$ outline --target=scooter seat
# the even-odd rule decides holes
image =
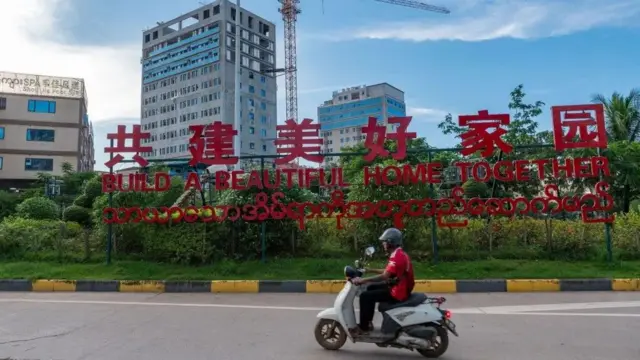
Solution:
[[[421,304],[427,300],[427,295],[423,293],[412,293],[407,300],[402,302],[392,303],[379,303],[378,308],[379,312],[385,312],[392,309],[404,307],[415,307]]]

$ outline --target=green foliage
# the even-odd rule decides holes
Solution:
[[[481,198],[486,198],[490,196],[490,190],[486,184],[472,180],[468,180],[468,181],[464,183],[462,187],[464,191],[465,197],[470,198],[478,197]]]
[[[87,197],[87,201],[92,202],[98,197],[102,194],[102,185],[100,180],[97,176],[87,181],[83,189],[83,194]]]
[[[60,212],[58,205],[53,201],[44,197],[35,197],[27,199],[17,206],[17,215],[22,218],[40,220],[51,220],[59,218]]]
[[[89,197],[84,194],[80,194],[74,201],[73,204],[77,206],[88,208],[90,208],[92,207],[92,203],[89,198]]]
[[[482,219],[470,219],[467,227],[454,229],[444,228],[436,228],[441,259],[447,261],[499,259],[578,260],[601,260],[605,258],[604,225],[584,223],[579,219],[571,220],[537,219],[529,218],[514,219],[498,217],[489,222]],[[338,254],[358,251],[370,244],[377,245],[377,238],[382,232],[361,234],[347,229],[352,225],[350,221],[345,230],[337,230],[335,219],[323,219],[309,223],[306,235],[315,238],[308,251],[316,257],[334,257]],[[622,260],[640,259],[640,214],[636,213],[618,215],[612,234],[612,239],[615,256]],[[405,246],[416,259],[431,260],[433,246],[429,219],[417,218],[405,220]]]
[[[14,213],[18,204],[20,203],[21,199],[20,194],[14,192],[0,191],[0,221],[6,217]]]
[[[82,207],[77,205],[73,205],[66,208],[63,213],[64,220],[68,221],[75,222],[86,227],[90,227],[92,223],[92,219],[90,210],[84,207]]]
[[[630,90],[627,96],[615,91],[608,99],[604,95],[600,94],[593,95],[592,100],[594,102],[603,104],[605,108],[605,114],[607,121],[607,133],[610,141],[636,141],[640,140],[640,88]]]
[[[19,258],[24,259],[37,258],[38,255],[49,253],[68,253],[81,250],[84,246],[83,241],[83,232],[81,226],[75,223],[71,222],[66,223],[52,220],[40,220],[21,218],[6,218],[0,225],[0,257],[5,258]]]

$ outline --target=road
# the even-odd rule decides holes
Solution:
[[[414,359],[422,358],[418,353],[408,351],[383,349],[370,344],[354,344],[348,341],[340,351],[332,352],[321,349],[315,342],[313,335],[316,312],[332,304],[334,296],[316,294],[143,294],[107,293],[0,293],[0,359],[6,358],[38,360],[114,360],[178,359],[191,360],[261,360]],[[500,294],[448,294],[448,303],[461,336],[452,338],[449,350],[441,359],[506,360],[623,360],[640,359],[640,293],[569,293]]]

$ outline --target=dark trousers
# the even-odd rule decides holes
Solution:
[[[381,302],[388,302],[392,303],[398,301],[390,295],[390,287],[386,284],[376,284],[368,287],[367,290],[361,293],[359,302],[360,304],[360,323],[359,325],[362,330],[369,330],[369,323],[373,320],[376,303]]]

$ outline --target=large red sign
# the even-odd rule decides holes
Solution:
[[[216,171],[213,187],[217,190],[237,190],[252,189],[264,190],[255,195],[255,203],[238,206],[223,205],[198,207],[126,208],[104,208],[103,220],[108,223],[144,222],[148,223],[234,221],[259,221],[288,218],[297,221],[303,230],[307,221],[316,218],[334,218],[341,229],[344,219],[392,218],[396,227],[403,228],[405,217],[436,217],[439,226],[452,227],[467,226],[469,215],[499,215],[508,216],[537,213],[580,212],[584,222],[613,222],[615,217],[602,214],[613,209],[613,197],[608,193],[609,185],[603,181],[598,181],[592,193],[560,197],[558,185],[546,184],[541,194],[530,199],[523,197],[497,198],[465,198],[462,186],[453,187],[450,198],[406,199],[356,202],[348,200],[343,190],[349,186],[341,168],[293,168],[279,167],[274,170],[252,170]],[[597,178],[610,176],[607,158],[602,156],[562,159],[557,158],[490,162],[486,161],[460,161],[453,164],[460,175],[459,184],[471,179],[484,183],[495,180],[505,182],[538,180],[543,183],[547,178]],[[606,147],[603,105],[552,106],[554,146],[557,151],[569,149]],[[461,153],[466,156],[480,153],[481,159],[491,157],[497,149],[507,154],[515,148],[503,139],[510,122],[510,114],[490,114],[488,110],[481,110],[475,115],[459,115],[459,125],[469,129],[461,135]],[[192,155],[190,165],[235,165],[239,160],[233,156],[233,137],[238,135],[231,125],[217,121],[209,125],[193,125],[189,149]],[[275,162],[280,165],[290,163],[299,158],[318,163],[325,160],[320,152],[323,141],[319,136],[320,126],[308,118],[299,123],[289,120],[277,127],[276,152],[281,155]],[[411,117],[391,117],[387,123],[398,125],[395,132],[387,133],[387,127],[378,123],[377,118],[371,118],[361,132],[366,134],[364,145],[368,151],[364,158],[368,162],[389,156],[398,161],[405,160],[408,140],[416,138],[418,134],[408,131]],[[371,166],[364,168],[364,185],[393,186],[416,184],[439,184],[443,182],[443,164],[435,162],[412,165]],[[167,191],[170,187],[170,175],[157,172],[151,180],[144,174],[106,174],[102,176],[103,192],[152,191]],[[312,183],[331,190],[331,201],[319,203],[284,202],[283,192],[268,194],[267,190],[296,187],[310,188]],[[119,126],[117,134],[108,134],[109,139],[133,139],[133,146],[125,147],[124,140],[115,147],[105,148],[105,152],[135,153],[133,159],[144,167],[148,162],[139,155],[152,149],[140,145],[140,140],[149,138],[150,134],[141,132],[137,124],[129,135],[124,126]],[[202,190],[199,174],[189,173],[184,190]],[[392,154],[383,146],[386,140],[396,141],[396,151]],[[120,154],[104,165],[111,167],[123,159]],[[270,171],[275,171],[276,177],[269,177]]]

